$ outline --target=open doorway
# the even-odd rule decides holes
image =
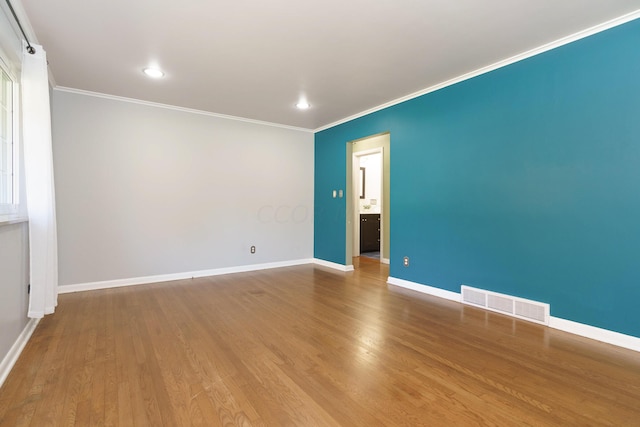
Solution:
[[[384,202],[382,198],[383,180],[383,147],[361,152],[354,152],[353,167],[357,175],[354,180],[356,185],[354,193],[354,223],[353,256],[361,256],[381,260],[381,251],[383,239],[381,215]]]
[[[389,200],[390,181],[389,177],[390,153],[390,135],[386,133],[350,142],[347,148],[348,177],[347,210],[347,261],[365,257],[388,265],[390,256],[390,231],[388,226],[390,217]]]

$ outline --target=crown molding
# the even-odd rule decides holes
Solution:
[[[297,127],[275,123],[251,119],[235,116],[220,114],[207,111],[176,106],[172,105],[113,95],[61,86],[57,86],[52,89],[58,91],[112,100],[131,103],[135,104],[184,112],[212,117],[244,122],[254,124],[310,133],[314,133],[313,129]]]
[[[543,53],[565,45],[640,18],[640,9],[562,38],[497,62],[451,79],[380,105],[315,129],[314,133],[322,131],[404,102],[464,81]]]

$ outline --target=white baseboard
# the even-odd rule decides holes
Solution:
[[[219,275],[245,272],[301,265],[314,263],[314,259],[301,259],[288,261],[258,264],[231,267],[215,269],[170,274],[149,276],[115,280],[101,281],[77,284],[59,286],[58,290],[58,294],[95,290],[154,283]]]
[[[640,338],[600,328],[552,316],[549,323],[549,327],[610,344],[640,352]]]
[[[23,330],[18,337],[0,364],[0,388],[2,386],[30,338],[33,332],[38,324],[40,319],[29,319]]]
[[[320,259],[314,258],[312,263],[322,266],[338,270],[344,272],[354,271],[354,269],[353,265],[344,265]]]
[[[549,322],[549,327],[591,339],[603,342],[624,348],[640,352],[640,338],[580,323],[551,316]],[[397,278],[389,277],[387,283],[393,285],[409,289],[430,295],[458,302],[461,302],[461,294]]]
[[[390,263],[390,259],[386,258],[381,258],[381,262],[384,264],[385,264],[389,265]]]
[[[387,281],[387,283],[393,285],[409,289],[423,293],[446,299],[451,300],[459,303],[461,298],[460,293],[453,292],[430,286],[408,281],[402,279],[396,278],[390,276]]]

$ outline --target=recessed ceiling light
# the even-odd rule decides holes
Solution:
[[[143,73],[148,76],[154,78],[159,78],[164,76],[164,72],[156,68],[147,67],[149,68],[143,68]]]
[[[310,108],[310,104],[308,102],[304,101],[301,101],[297,103],[296,106],[298,109],[306,109]]]

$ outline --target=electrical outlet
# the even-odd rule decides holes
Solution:
[[[403,263],[404,267],[408,267],[409,265],[409,257],[405,256],[403,259]]]
[[[251,246],[250,250],[251,254],[255,254],[256,252],[256,248],[255,246]]]

